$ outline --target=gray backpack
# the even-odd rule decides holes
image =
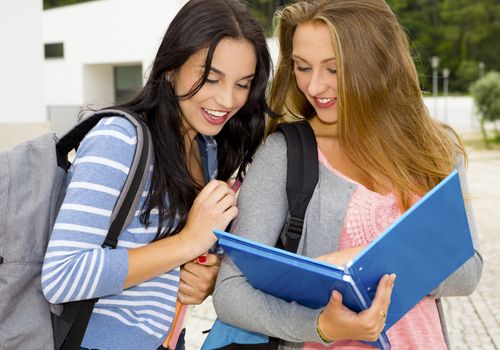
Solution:
[[[59,140],[51,133],[19,145],[9,151],[0,152],[0,349],[79,349],[89,319],[94,305],[97,299],[54,305],[48,303],[42,294],[41,281],[41,270],[45,252],[56,217],[65,194],[66,174],[71,164],[68,160],[68,153],[77,147],[86,134],[104,117],[117,116],[128,118],[137,128],[137,150],[123,190],[113,211],[111,226],[103,246],[116,247],[118,236],[131,220],[141,196],[153,157],[151,138],[148,129],[141,117],[134,113],[117,110],[103,110],[88,116]]]

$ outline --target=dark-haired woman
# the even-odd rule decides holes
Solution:
[[[141,113],[152,135],[155,159],[143,198],[129,227],[121,233],[117,249],[106,249],[101,247],[110,223],[110,214],[121,191],[136,148],[135,128],[124,118],[105,118],[83,140],[68,178],[68,190],[57,219],[45,258],[42,275],[42,284],[45,297],[52,303],[98,298],[81,346],[90,349],[155,349],[163,342],[173,323],[177,299],[185,304],[200,303],[212,287],[219,261],[214,255],[204,255],[216,239],[212,232],[214,228],[224,229],[237,214],[234,195],[227,182],[234,172],[240,176],[251,159],[264,134],[265,90],[270,70],[270,59],[263,31],[246,7],[237,0],[190,0],[172,21],[162,41],[146,85],[132,101],[118,107]],[[209,282],[200,288],[196,282]],[[201,256],[196,264],[191,262]]]

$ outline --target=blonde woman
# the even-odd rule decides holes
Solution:
[[[319,181],[307,211],[298,253],[338,264],[346,263],[394,221],[416,201],[456,168],[460,171],[462,186],[466,186],[464,171],[465,151],[456,134],[450,128],[433,121],[424,105],[415,67],[410,54],[408,40],[395,15],[383,0],[308,0],[295,3],[280,10],[277,15],[277,32],[280,48],[280,57],[270,96],[270,108],[283,117],[271,121],[269,131],[274,131],[277,123],[299,120],[308,120],[317,139],[320,170]],[[375,340],[384,327],[384,313],[387,309],[395,276],[384,276],[379,284],[376,298],[370,309],[357,314],[343,306],[341,294],[335,291],[324,309],[314,310],[281,300],[253,289],[231,261],[224,258],[218,280],[213,302],[219,317],[223,322],[281,339],[281,349],[317,349],[329,346],[336,349],[371,348],[358,340]],[[286,145],[283,135],[271,134],[258,152],[242,186],[238,204],[239,216],[233,228],[235,233],[274,246],[287,216],[286,183]],[[474,256],[426,297],[387,332],[394,349],[447,349],[447,340],[440,297],[470,295],[479,281],[482,269],[482,259],[477,250],[477,238],[469,203],[466,204],[476,251]]]

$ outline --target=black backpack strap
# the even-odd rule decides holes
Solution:
[[[319,179],[319,170],[316,138],[312,129],[307,121],[302,122],[288,123],[282,123],[277,126],[277,130],[284,134],[287,146],[287,174],[286,189],[289,211],[289,217],[283,228],[281,236],[276,245],[276,247],[295,253],[297,252],[301,237],[304,223],[305,214],[309,203]],[[278,349],[280,341],[278,338],[270,337],[267,345],[267,349]]]
[[[58,159],[62,160],[59,165],[67,170],[70,164],[67,159],[67,154],[73,149],[77,148],[81,141],[90,130],[104,117],[118,116],[126,118],[136,126],[137,136],[137,146],[133,161],[122,192],[113,211],[112,221],[106,238],[102,246],[116,248],[119,235],[129,222],[127,221],[132,217],[129,212],[134,211],[142,195],[150,165],[153,161],[153,149],[151,136],[145,123],[140,115],[129,111],[115,110],[103,110],[93,114],[81,122],[60,139],[57,144]],[[74,350],[79,349],[82,341],[95,304],[98,298],[88,300],[66,303],[60,318],[55,318],[53,324],[54,332],[55,350]]]
[[[285,225],[281,239],[281,245],[286,251],[296,252],[300,241],[306,210],[315,188],[318,182],[319,172],[317,145],[316,139],[312,129],[307,121],[292,123],[285,123],[279,124],[277,129],[283,133],[285,137],[287,146],[287,177],[286,188],[289,210],[290,215],[288,221]]]

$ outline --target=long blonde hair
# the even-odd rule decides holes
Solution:
[[[423,195],[448,175],[456,164],[457,152],[465,156],[465,151],[457,135],[448,127],[438,123],[431,118],[424,104],[414,63],[410,54],[408,39],[389,6],[382,0],[303,0],[278,10],[276,17],[276,34],[279,41],[280,55],[270,94],[270,109],[283,117],[269,120],[268,132],[274,131],[278,123],[293,119],[309,119],[315,116],[314,109],[299,90],[296,84],[292,56],[292,42],[295,29],[302,23],[317,22],[326,24],[331,32],[337,66],[338,98],[337,102],[339,141],[350,159],[374,178],[373,174],[381,174],[392,181],[401,209],[406,210],[412,205],[415,195]]]

